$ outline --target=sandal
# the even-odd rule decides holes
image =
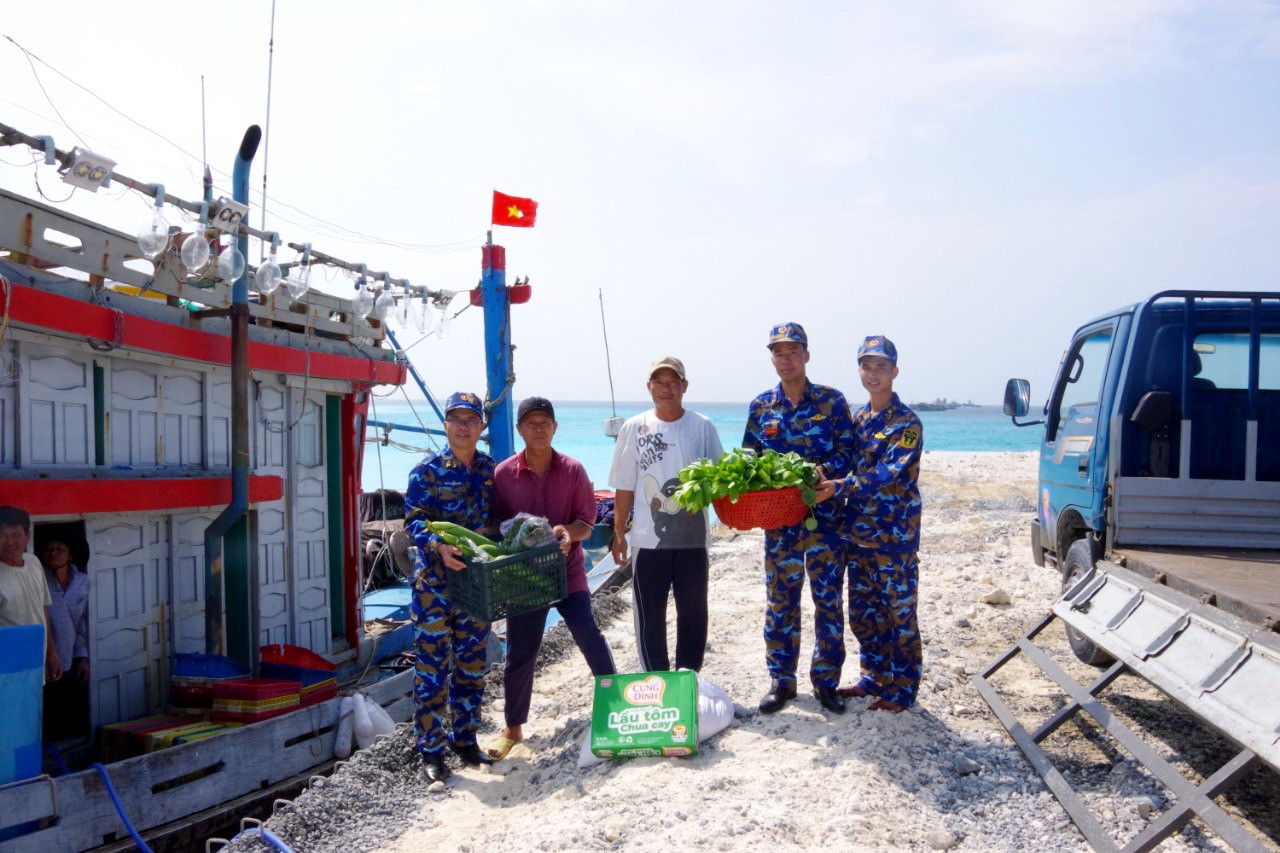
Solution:
[[[839,687],[836,692],[843,698],[860,698],[869,696],[870,694],[858,684],[849,686]]]
[[[506,758],[510,751],[519,741],[513,740],[504,736],[499,736],[486,750],[487,754],[495,760],[500,760]]]
[[[906,710],[905,707],[891,700],[880,698],[867,707],[870,710],[881,710],[888,711],[892,713],[900,713]]]

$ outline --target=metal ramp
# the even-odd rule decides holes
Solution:
[[[1095,850],[1147,851],[1197,817],[1237,851],[1260,851],[1268,849],[1212,800],[1263,761],[1280,770],[1280,637],[1109,563],[1103,563],[1063,596],[1040,622],[974,679],[977,689]],[[1167,810],[1122,848],[1114,842],[1039,744],[1083,710],[1173,795]],[[1234,757],[1198,785],[1185,778],[1103,705],[1098,695],[1126,671],[1138,675],[1158,687],[1241,747]],[[996,691],[989,678],[1020,655],[1024,655],[1064,691],[1071,701],[1033,732],[1026,731]],[[1061,619],[1113,655],[1117,661],[1087,687],[1078,683],[1033,641],[1056,619]]]

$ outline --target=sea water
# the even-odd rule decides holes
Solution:
[[[997,406],[964,406],[943,411],[918,413],[924,425],[924,446],[926,451],[1030,451],[1038,448],[1040,430],[1015,427]],[[626,418],[650,408],[651,404],[638,402],[618,403],[616,409],[608,403],[586,402],[555,402],[558,428],[553,442],[556,449],[582,462],[597,489],[608,488],[608,475],[615,442],[604,433],[604,422],[614,414]],[[443,445],[443,437],[392,430],[389,443],[367,442],[361,485],[366,492],[381,488],[404,491],[411,471],[427,452]],[[726,450],[741,445],[747,415],[745,403],[686,403],[686,408],[710,417]],[[372,420],[440,429],[441,425],[428,405],[379,402]],[[379,438],[383,431],[370,429],[367,439]],[[522,445],[517,434],[515,443],[518,450]]]

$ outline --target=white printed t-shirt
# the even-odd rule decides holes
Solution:
[[[709,418],[686,409],[680,419],[671,422],[660,420],[652,409],[629,419],[624,423],[617,440],[608,481],[612,489],[634,491],[634,514],[630,542],[632,548],[667,549],[709,547],[709,533],[706,512],[689,513],[679,508],[672,496],[680,484],[678,473],[686,465],[703,458],[718,460],[724,452],[718,434]]]

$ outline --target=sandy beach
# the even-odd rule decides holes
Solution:
[[[846,715],[828,714],[812,696],[802,668],[799,697],[776,715],[759,714],[757,702],[768,686],[761,629],[764,599],[761,534],[717,530],[712,546],[710,635],[703,677],[723,687],[735,702],[735,721],[691,758],[637,758],[580,769],[577,756],[590,724],[592,678],[576,649],[557,638],[537,678],[526,740],[490,770],[458,768],[446,784],[427,785],[412,750],[411,728],[404,726],[279,811],[266,826],[298,851],[794,849],[879,850],[1086,850],[1088,845],[979,696],[970,679],[1046,612],[1060,585],[1055,572],[1032,564],[1026,537],[1035,497],[1035,453],[938,453],[926,453],[922,474],[925,509],[921,557],[919,618],[925,645],[925,673],[917,708],[899,715],[866,710],[869,699],[851,700]],[[1052,739],[1097,817],[1120,844],[1140,831],[1167,804],[1162,787],[1117,749],[1101,744],[1087,726],[1069,725]],[[1030,726],[1062,705],[1053,686],[1014,666],[999,684]],[[604,605],[605,631],[622,672],[638,667],[626,590]],[[1154,690],[1131,678],[1117,682],[1135,716],[1160,718],[1170,729],[1187,728],[1190,719]],[[1163,844],[1162,850],[1227,850],[1219,840],[1192,825]],[[1189,773],[1212,772],[1213,742],[1200,738],[1194,750],[1165,744],[1165,754],[1180,754]],[[481,744],[490,742],[501,725],[501,696],[488,695]],[[1070,661],[1059,626],[1047,633],[1056,659]],[[1255,797],[1273,797],[1274,772],[1259,775]],[[848,636],[847,683],[856,667],[856,643]],[[265,849],[259,841],[234,846]]]

